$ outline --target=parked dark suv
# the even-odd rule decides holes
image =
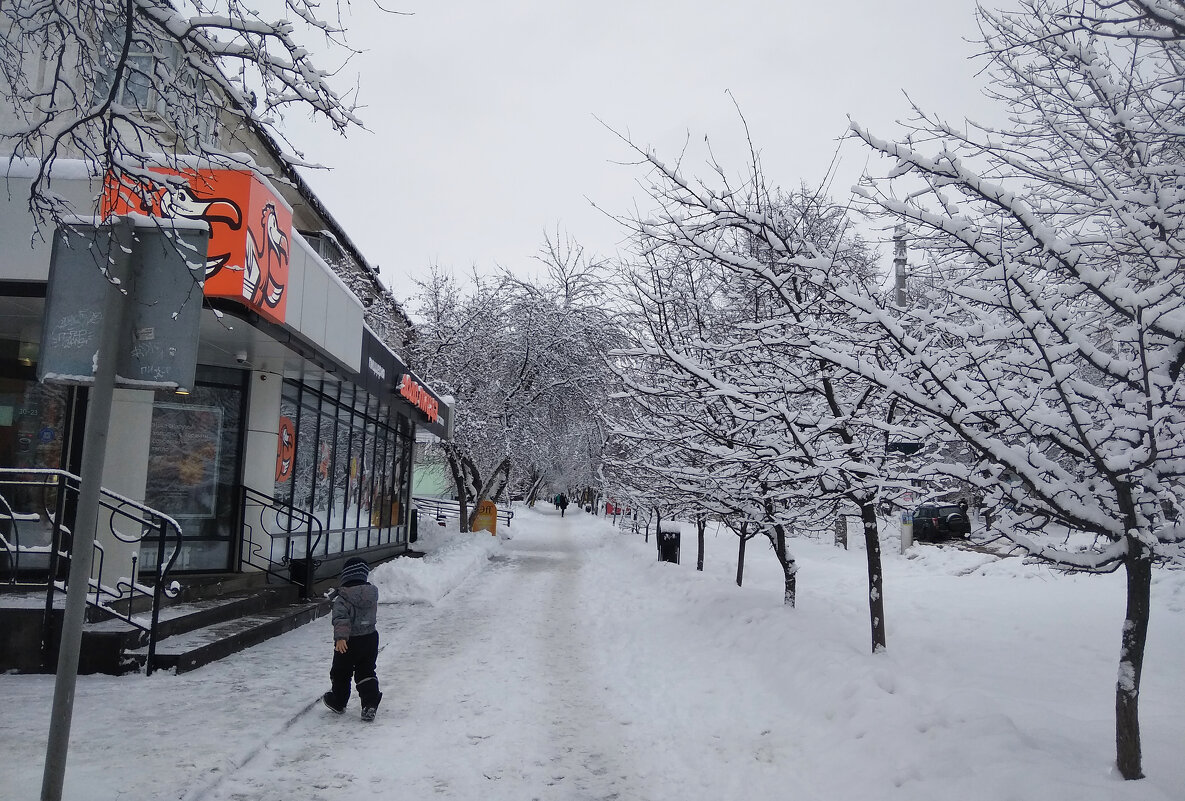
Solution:
[[[918,507],[913,514],[913,536],[915,540],[935,542],[951,539],[962,539],[970,536],[970,522],[967,514],[959,505],[947,504],[927,504]]]

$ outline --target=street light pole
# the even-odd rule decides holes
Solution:
[[[907,236],[904,224],[896,226],[894,233],[894,269],[895,283],[894,300],[898,308],[904,309],[908,303],[907,280]],[[912,508],[907,508],[901,513],[900,528],[900,553],[904,554],[913,543],[913,527]],[[905,503],[912,507],[913,493],[905,493]]]

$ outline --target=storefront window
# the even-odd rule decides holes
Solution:
[[[383,437],[380,442],[376,443],[374,481],[374,494],[382,495],[379,503],[382,512],[376,525],[380,526],[378,533],[384,542],[390,541],[393,512],[398,509],[399,504],[397,490],[397,486],[392,483],[393,473],[391,469],[391,455],[396,446],[396,438],[393,431],[389,431],[388,436]],[[382,407],[379,411],[379,418],[389,418],[390,410]]]
[[[356,489],[358,464],[358,453],[353,441],[353,431],[354,415],[352,407],[356,390],[352,385],[342,389],[337,410],[338,429],[335,441],[338,455],[335,476],[335,486],[337,501],[337,511],[335,515],[335,525],[343,529],[355,528],[358,524],[358,513]]]
[[[296,385],[293,390],[299,400],[296,411],[295,432],[295,463],[291,480],[292,484],[291,504],[295,509],[310,513],[320,524],[323,530],[328,531],[334,528],[328,518],[331,498],[331,482],[333,418],[324,416],[324,408],[331,408],[321,394],[322,386]],[[322,550],[326,546],[322,537]]]
[[[63,442],[67,432],[67,411],[68,389],[60,385],[44,384],[31,380],[0,378],[0,466],[12,468],[60,468]]]
[[[282,427],[286,418],[295,434],[291,472],[277,478],[274,496],[314,515],[324,524],[326,533],[318,552],[327,554],[407,540],[402,527],[403,499],[408,489],[405,472],[399,466],[408,462],[410,421],[395,413],[360,387],[325,383],[317,387],[288,380],[285,384],[281,406]]]
[[[63,462],[63,452],[70,433],[70,389],[59,385],[41,384],[32,379],[0,378],[0,467],[24,469],[59,469],[67,467]],[[59,499],[56,480],[48,480],[42,485],[0,484],[0,491],[5,507],[0,512],[0,534],[9,545],[25,548],[43,548],[51,544],[52,527],[31,522],[47,520],[55,513]],[[43,554],[26,556],[21,563],[27,567],[46,565],[49,557]],[[17,527],[10,522],[8,515],[23,517],[30,522]],[[0,569],[7,562],[4,548],[0,545]]]
[[[392,458],[396,474],[391,484],[396,488],[396,497],[401,498],[410,498],[413,453],[414,447],[412,428],[410,421],[406,418],[400,417],[397,424],[398,428],[398,440],[399,446],[395,451]],[[398,541],[404,543],[408,541],[409,525],[409,511],[404,507],[392,525],[398,525]]]

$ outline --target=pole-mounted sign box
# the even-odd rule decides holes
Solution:
[[[117,356],[115,385],[127,388],[192,388],[194,382],[209,228],[205,223],[139,218],[120,218],[108,223],[81,222],[60,227],[54,237],[37,378],[49,382],[90,385],[94,381],[99,339],[104,323],[104,299],[113,284],[122,296],[120,343]]]

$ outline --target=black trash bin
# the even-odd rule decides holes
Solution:
[[[660,524],[657,540],[660,561],[678,564],[680,555],[681,531],[676,523],[664,522]]]
[[[410,513],[409,538],[409,544],[417,542],[418,538],[418,534],[419,512],[418,507],[412,506]]]

